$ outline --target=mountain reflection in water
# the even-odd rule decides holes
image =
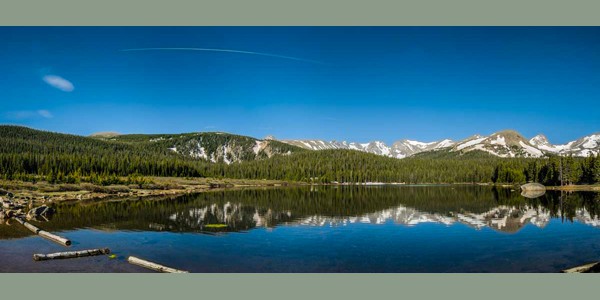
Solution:
[[[255,228],[283,225],[298,226],[343,226],[354,223],[379,224],[392,222],[399,225],[414,226],[424,223],[436,223],[448,225],[463,224],[478,230],[485,227],[508,233],[515,233],[528,224],[543,228],[553,218],[559,218],[564,222],[578,222],[592,226],[599,226],[599,193],[585,192],[570,193],[550,192],[536,199],[527,199],[512,190],[478,186],[319,186],[218,191],[159,200],[106,201],[55,205],[58,213],[40,226],[48,231],[59,231],[86,228],[106,230],[194,232],[211,234],[251,230]],[[15,230],[17,226],[0,226],[0,238],[15,238],[31,235],[25,230]]]

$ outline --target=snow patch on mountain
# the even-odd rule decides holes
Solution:
[[[491,140],[490,143],[493,145],[499,145],[506,146],[506,141],[504,137],[498,135],[495,140]]]
[[[600,135],[591,135],[591,136],[585,138],[583,145],[582,143],[582,147],[587,148],[597,148],[600,141]]]
[[[522,141],[519,141],[519,145],[528,153],[533,157],[539,157],[543,156],[543,152],[536,148],[526,144]]]
[[[479,137],[481,138],[476,138],[472,140],[467,141],[463,143],[460,143],[456,148],[457,150],[461,150],[475,145],[478,144],[487,139],[487,137]]]
[[[257,155],[258,155],[260,151],[264,150],[267,145],[268,145],[268,141],[263,141],[257,140],[255,141],[255,145],[252,150]]]
[[[542,135],[538,135],[530,140],[530,144],[547,153],[562,155],[569,155],[585,157],[592,155],[597,155],[600,151],[600,134],[592,134],[592,135],[583,137],[577,140],[568,142],[568,143],[560,145],[553,145]]]
[[[435,149],[438,149],[452,146],[454,143],[453,141],[449,139],[446,139],[438,143],[435,147]]]

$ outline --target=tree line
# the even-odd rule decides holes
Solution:
[[[597,155],[586,158],[562,157],[555,156],[548,158],[500,158],[483,152],[453,153],[445,151],[426,153],[403,159],[397,159],[351,150],[298,151],[285,155],[276,155],[266,159],[244,161],[239,163],[226,164],[221,162],[215,163],[178,154],[164,147],[148,146],[152,143],[101,140],[72,135],[50,133],[17,126],[0,126],[0,176],[6,180],[45,181],[56,183],[74,183],[85,181],[105,185],[120,183],[140,183],[142,176],[201,177],[249,179],[267,179],[322,183],[345,183],[394,182],[411,184],[426,183],[511,183],[538,182],[549,185],[571,184],[592,184],[600,182],[600,160]]]
[[[492,174],[492,182],[497,183],[512,183],[535,182],[553,186],[577,184],[594,184],[600,182],[600,155],[592,155],[585,158],[577,158],[569,156],[552,156],[546,159],[534,159],[527,162],[507,160],[496,165]]]

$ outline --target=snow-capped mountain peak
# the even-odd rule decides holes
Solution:
[[[595,155],[600,153],[600,133],[593,134],[562,145],[552,145],[544,134],[539,134],[529,140],[524,138],[521,134],[513,130],[503,130],[487,136],[477,134],[457,142],[448,139],[432,142],[425,142],[409,139],[398,140],[389,146],[380,141],[375,141],[366,143],[313,140],[285,140],[281,142],[312,150],[339,149],[345,149],[356,150],[390,157],[399,158],[409,157],[419,153],[440,150],[464,153],[477,150],[501,157],[543,157],[551,154],[581,156]]]
[[[483,136],[474,136],[456,145],[453,149],[455,151],[469,152],[475,150],[483,151],[501,157],[541,157],[545,154],[539,149],[530,144],[524,137],[517,132],[512,130],[505,130],[503,131],[497,132],[487,137]]]
[[[563,155],[583,156],[583,157],[600,154],[600,133],[596,133],[591,135],[583,137],[577,140],[560,145],[552,145],[544,135],[540,134],[531,139],[530,143],[540,149],[548,153]]]
[[[281,142],[287,143],[296,146],[311,150],[342,149],[356,150],[374,154],[396,158],[404,158],[418,153],[450,147],[455,144],[452,140],[446,139],[441,141],[431,142],[423,142],[405,139],[395,142],[390,146],[381,141],[375,141],[364,143],[342,141],[344,142],[315,140],[282,140]]]
[[[539,134],[529,140],[530,144],[537,147],[542,146],[546,146],[550,145],[550,144],[547,138],[544,134]]]
[[[344,141],[302,140],[276,140],[273,136],[268,136],[261,140],[249,137],[239,136],[222,133],[201,133],[174,135],[155,135],[147,137],[149,142],[163,144],[165,149],[190,157],[216,162],[221,161],[227,163],[249,160],[269,158],[273,155],[288,155],[300,148],[312,150],[344,149],[361,151],[378,155],[401,159],[421,153],[434,151],[445,152],[454,152],[460,155],[473,151],[485,152],[498,157],[546,157],[550,155],[568,155],[584,157],[600,154],[600,132],[560,145],[553,145],[544,134],[539,134],[532,138],[527,140],[519,133],[513,130],[503,130],[487,136],[477,134],[458,142],[448,139],[431,142],[424,142],[411,139],[405,139],[399,140],[388,146],[384,141],[373,141],[364,143]],[[124,139],[128,136],[116,136],[109,139]]]

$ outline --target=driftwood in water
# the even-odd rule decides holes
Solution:
[[[66,246],[70,246],[71,245],[71,241],[69,239],[55,235],[46,231],[42,230],[39,228],[27,222],[21,218],[16,217],[17,222],[18,222],[31,231],[45,238],[55,242]]]
[[[155,271],[167,273],[190,273],[187,271],[179,270],[161,265],[141,259],[136,257],[131,256],[129,257],[128,258],[128,262],[132,264],[147,268]]]
[[[567,269],[560,271],[563,273],[599,273],[600,271],[600,262],[593,262],[595,263],[591,263],[579,266],[573,268]]]
[[[82,257],[108,254],[111,252],[107,247],[102,249],[95,249],[76,251],[62,252],[47,254],[34,254],[32,258],[36,261],[48,260],[57,259],[64,259]]]

